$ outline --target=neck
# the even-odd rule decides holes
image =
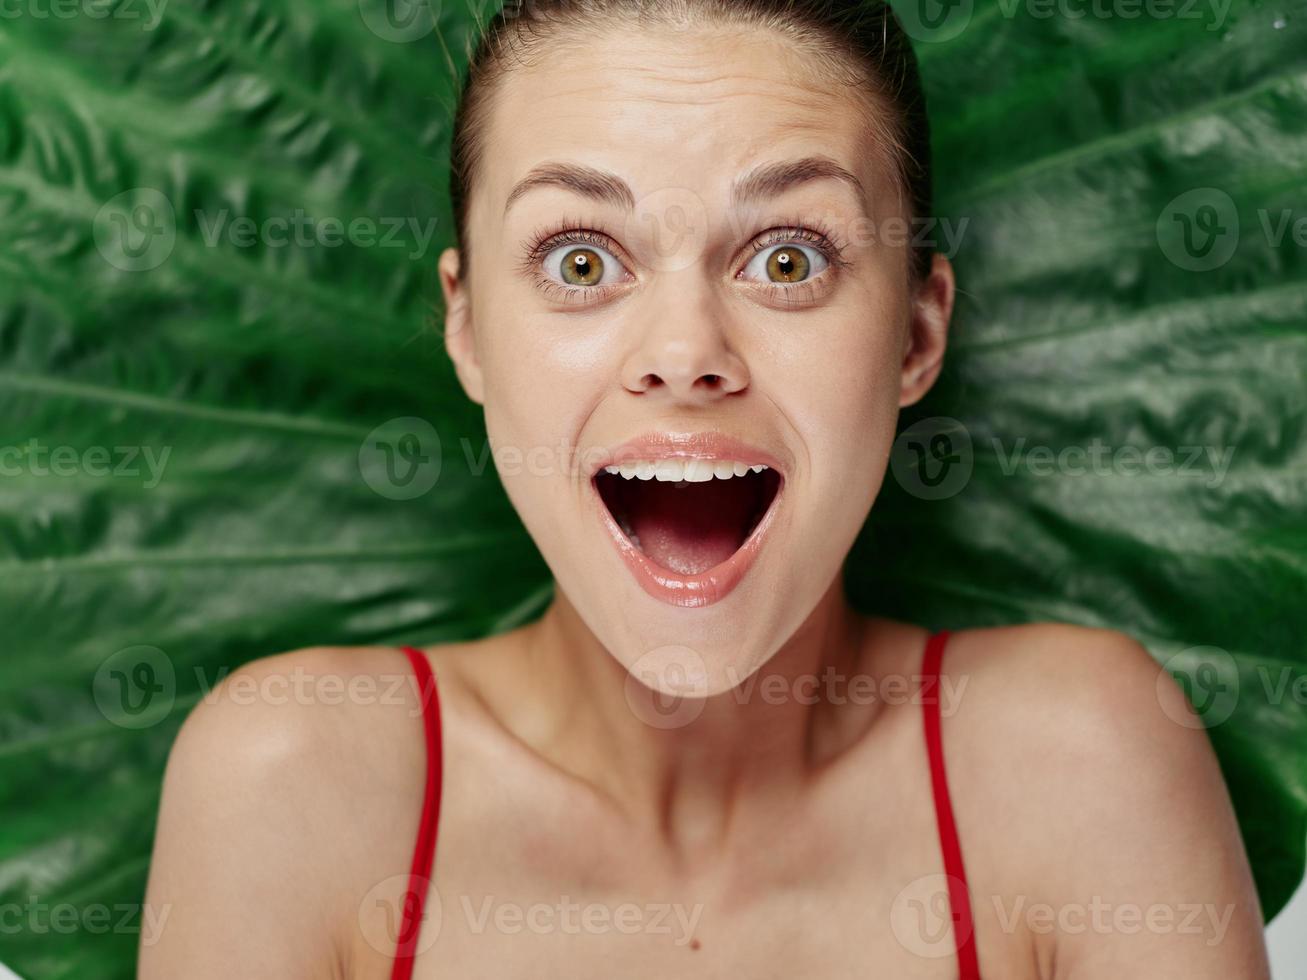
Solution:
[[[523,631],[527,667],[521,681],[547,715],[531,726],[540,735],[533,746],[559,768],[584,781],[630,817],[664,837],[671,848],[687,855],[720,847],[737,812],[749,801],[790,798],[818,765],[851,742],[864,723],[831,705],[823,678],[852,675],[863,643],[864,620],[848,604],[838,575],[808,617],[771,660],[728,692],[679,706],[676,717],[692,719],[669,728],[653,725],[629,706],[628,684],[635,684],[624,666],[604,648],[560,590],[544,616]]]

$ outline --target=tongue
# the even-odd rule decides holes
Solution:
[[[653,561],[678,574],[691,575],[703,572],[730,558],[744,541],[757,492],[748,479],[733,479],[684,484],[643,480],[633,487],[638,495],[629,510],[630,526],[638,537],[641,549]]]

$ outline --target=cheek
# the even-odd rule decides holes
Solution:
[[[866,326],[840,344],[833,345],[822,367],[820,380],[813,383],[814,405],[818,406],[825,417],[841,419],[846,438],[858,439],[881,427],[896,423],[900,390],[900,372],[897,356],[897,341],[890,332]]]
[[[796,426],[802,427],[807,442],[815,449],[863,455],[888,444],[897,421],[901,379],[901,348],[903,307],[895,301],[874,302],[866,299],[823,323],[794,345],[779,376],[782,391],[787,391]]]
[[[506,308],[488,310],[487,324],[482,329],[481,361],[488,391],[494,389],[507,404],[535,401],[554,402],[561,406],[574,404],[579,392],[603,383],[605,371],[611,371],[612,325],[604,321],[599,313],[596,317],[525,312]]]
[[[485,318],[478,321],[481,343],[479,353],[485,387],[485,421],[495,461],[506,488],[520,510],[532,508],[532,502],[556,499],[551,495],[533,495],[520,492],[544,480],[567,480],[580,461],[572,440],[597,403],[612,372],[601,343],[603,333],[598,324],[567,323],[564,318],[513,311],[505,305],[484,309]]]

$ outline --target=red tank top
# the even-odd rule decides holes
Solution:
[[[980,980],[968,888],[947,785],[942,751],[940,700],[938,693],[940,666],[949,630],[931,634],[925,646],[922,664],[923,721],[939,838],[947,883],[961,980]],[[437,837],[442,781],[442,749],[440,709],[435,678],[425,654],[411,647],[405,647],[418,684],[426,747],[426,782],[418,832],[405,896],[396,953],[391,976],[392,980],[410,980],[430,880]]]
[[[944,630],[929,636],[923,656],[922,682],[923,719],[938,832],[947,883],[953,930],[959,963],[959,980],[980,980],[969,894],[960,847],[947,784],[941,740],[941,699],[938,694],[940,667],[949,632]]]
[[[420,651],[410,647],[402,647],[409,658],[417,681],[426,748],[426,776],[423,802],[408,882],[403,898],[402,915],[392,973],[392,980],[407,980],[411,977],[417,942],[422,923],[435,850],[443,776],[443,752],[439,701],[436,682],[427,657]]]

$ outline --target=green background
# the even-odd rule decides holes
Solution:
[[[548,573],[484,459],[484,426],[457,386],[439,343],[435,257],[451,240],[446,161],[454,97],[476,18],[465,2],[451,2],[404,25],[378,3],[168,0],[158,20],[145,3],[78,1],[66,17],[42,0],[24,0],[0,19],[0,412],[0,624],[0,907],[21,908],[22,927],[0,931],[0,960],[31,980],[131,977],[137,932],[54,928],[40,908],[131,905],[142,900],[162,769],[178,724],[223,670],[256,657],[311,644],[433,643],[507,629],[539,613],[552,595]],[[1121,628],[1137,636],[1204,704],[1269,916],[1282,907],[1302,875],[1307,799],[1307,728],[1302,701],[1265,693],[1304,676],[1307,578],[1307,248],[1265,230],[1307,218],[1307,11],[1302,4],[1237,0],[1224,18],[1197,4],[1184,16],[1075,16],[956,3],[942,29],[915,24],[934,127],[939,214],[968,222],[957,264],[961,291],[948,367],[935,392],[902,421],[907,434],[848,572],[858,605],[939,628],[1048,618]],[[1232,448],[1229,472],[1044,472],[1007,461],[1019,446],[1086,447]],[[301,215],[412,223],[391,243],[244,245],[232,222]],[[914,472],[920,446],[961,459],[964,484],[943,499],[928,499],[933,462]],[[416,485],[387,473],[385,451],[420,467]],[[157,479],[136,451],[165,462]],[[1186,220],[1210,241],[1183,237]]]

